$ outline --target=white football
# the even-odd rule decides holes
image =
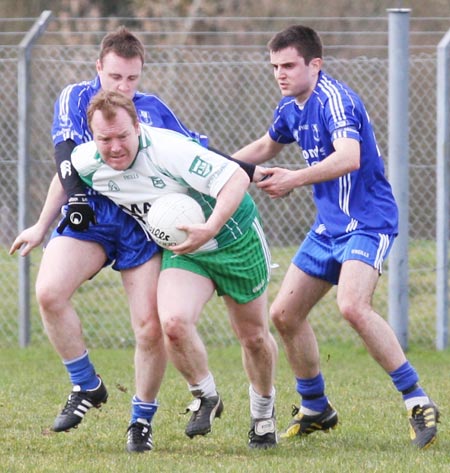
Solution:
[[[163,196],[157,199],[151,206],[147,216],[147,225],[154,241],[161,247],[168,248],[180,244],[186,240],[187,236],[186,232],[176,228],[181,225],[187,225],[201,223],[205,223],[205,217],[199,203],[191,197],[185,194],[179,193],[171,193]]]

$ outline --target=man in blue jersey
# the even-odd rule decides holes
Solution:
[[[265,135],[235,153],[234,157],[256,164],[272,159],[286,144],[297,142],[308,167],[295,170],[289,170],[276,167],[265,170],[266,177],[257,185],[273,198],[281,197],[298,187],[312,184],[317,213],[316,220],[292,261],[278,294],[271,307],[271,317],[282,338],[289,362],[296,378],[297,391],[301,397],[301,406],[294,409],[292,421],[283,436],[288,438],[337,427],[338,415],[325,394],[325,384],[320,369],[317,341],[307,318],[310,311],[333,285],[337,285],[337,304],[342,315],[358,333],[372,356],[390,376],[394,385],[402,394],[408,413],[412,443],[419,448],[426,448],[436,439],[439,411],[418,383],[418,375],[407,359],[391,327],[372,307],[372,297],[385,260],[397,233],[397,207],[389,184],[385,177],[383,163],[365,107],[356,93],[322,71],[322,43],[316,32],[309,27],[296,25],[279,32],[270,40],[268,47],[275,77],[283,97],[275,111],[271,127]]]
[[[65,406],[54,422],[53,430],[60,432],[77,427],[90,407],[99,407],[108,400],[107,390],[91,362],[83,336],[81,322],[71,302],[72,296],[81,285],[108,264],[120,272],[130,308],[130,315],[136,343],[134,360],[136,392],[132,399],[131,414],[127,437],[127,449],[131,452],[141,452],[153,449],[151,421],[158,407],[156,398],[165,370],[167,358],[156,308],[156,289],[160,266],[160,253],[155,243],[149,241],[137,222],[108,199],[85,187],[81,182],[70,161],[70,153],[76,145],[93,139],[87,124],[86,110],[90,101],[101,89],[118,91],[134,101],[140,121],[159,127],[171,129],[188,136],[206,145],[206,138],[188,130],[158,97],[137,91],[144,63],[144,48],[140,40],[123,26],[103,38],[96,66],[98,74],[94,80],[70,85],[63,89],[56,103],[52,130],[59,180],[56,175],[51,184],[47,198],[37,223],[20,234],[11,247],[11,254],[23,245],[21,253],[23,257],[40,244],[68,198],[64,219],[53,233],[43,255],[36,283],[36,294],[44,326],[49,339],[65,365],[72,383],[72,389]]]

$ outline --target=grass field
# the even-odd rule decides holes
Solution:
[[[108,403],[100,410],[90,411],[78,429],[68,433],[55,434],[49,430],[54,418],[63,405],[70,387],[64,367],[49,346],[0,350],[0,416],[0,472],[80,472],[87,473],[122,472],[312,472],[348,473],[363,472],[399,472],[418,473],[450,471],[450,434],[447,426],[450,384],[450,353],[412,349],[408,355],[421,376],[422,383],[440,407],[442,416],[438,441],[426,451],[419,451],[410,446],[406,413],[400,396],[391,385],[388,377],[362,348],[351,344],[324,344],[321,348],[322,368],[327,381],[327,393],[340,414],[340,427],[328,434],[318,433],[292,441],[284,441],[271,451],[250,451],[247,446],[247,433],[249,425],[248,384],[242,369],[239,347],[209,348],[210,364],[225,404],[224,415],[214,423],[213,432],[207,436],[191,440],[183,434],[188,417],[182,414],[191,398],[180,375],[170,365],[159,397],[160,407],[154,421],[155,451],[140,455],[130,455],[125,450],[125,433],[129,416],[130,398],[133,393],[133,355],[131,349],[113,350],[92,350],[91,355],[110,392]],[[276,382],[278,427],[281,431],[290,421],[291,404],[298,402],[291,373],[281,350]]]

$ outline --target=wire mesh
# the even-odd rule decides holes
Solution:
[[[147,48],[147,58],[140,90],[157,93],[190,128],[207,134],[213,146],[230,154],[267,131],[274,108],[280,98],[264,46],[225,48],[197,46],[167,48],[153,45]],[[435,91],[436,55],[432,52],[410,57],[410,240],[409,262],[410,266],[410,342],[432,348],[434,342],[435,290],[435,184],[436,116]],[[55,171],[50,133],[54,103],[60,91],[66,84],[94,78],[98,45],[38,44],[33,49],[30,83],[31,93],[30,116],[29,225],[37,219],[51,179]],[[17,49],[0,45],[1,113],[0,140],[1,186],[0,191],[0,244],[3,252],[0,291],[0,321],[1,347],[17,344],[17,261],[7,256],[7,251],[17,232]],[[74,303],[82,319],[84,332],[88,345],[92,347],[128,346],[134,344],[126,301],[119,274],[108,268],[76,292]],[[315,212],[309,189],[299,189],[288,197],[274,201],[252,188],[251,192],[258,204],[275,262],[280,265],[273,273],[268,298],[273,298],[291,258],[314,218]],[[366,103],[385,161],[396,158],[387,155],[387,95],[388,61],[384,55],[378,56],[349,58],[325,57],[325,70],[345,82],[357,91]],[[332,291],[313,311],[311,319],[319,340],[355,340],[356,336],[339,315],[334,300],[336,292]],[[235,342],[222,302],[215,297],[204,310],[199,327],[207,344],[227,344]],[[271,164],[294,168],[304,165],[301,152],[294,144],[284,150]],[[32,296],[32,343],[39,343],[45,340],[36,303]],[[387,313],[387,277],[382,276],[374,302],[376,307],[385,317]],[[32,289],[40,259],[40,252],[35,250],[32,259]]]

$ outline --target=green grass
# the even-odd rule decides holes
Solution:
[[[406,413],[400,396],[393,387],[388,377],[357,343],[336,343],[321,346],[322,368],[326,378],[328,395],[340,414],[340,427],[328,434],[318,433],[293,441],[284,441],[271,451],[250,451],[247,446],[247,434],[249,423],[248,384],[242,368],[239,347],[209,348],[210,366],[225,404],[224,416],[215,422],[213,432],[208,436],[191,440],[183,434],[188,417],[182,414],[191,398],[180,375],[170,365],[159,396],[160,408],[154,420],[155,451],[140,455],[130,455],[125,450],[125,435],[133,389],[133,354],[131,349],[113,350],[105,349],[91,350],[91,357],[111,393],[108,402],[101,410],[91,410],[78,429],[68,433],[55,434],[49,430],[54,417],[63,405],[70,386],[63,365],[49,346],[0,350],[0,426],[1,472],[66,472],[102,473],[107,472],[315,472],[345,473],[366,472],[420,473],[450,471],[450,435],[447,431],[450,353],[411,349],[409,357],[421,376],[422,383],[441,408],[442,420],[438,441],[426,451],[419,451],[410,446]],[[281,349],[276,379],[278,428],[283,429],[290,420],[291,404],[299,402],[294,390],[294,381]]]

